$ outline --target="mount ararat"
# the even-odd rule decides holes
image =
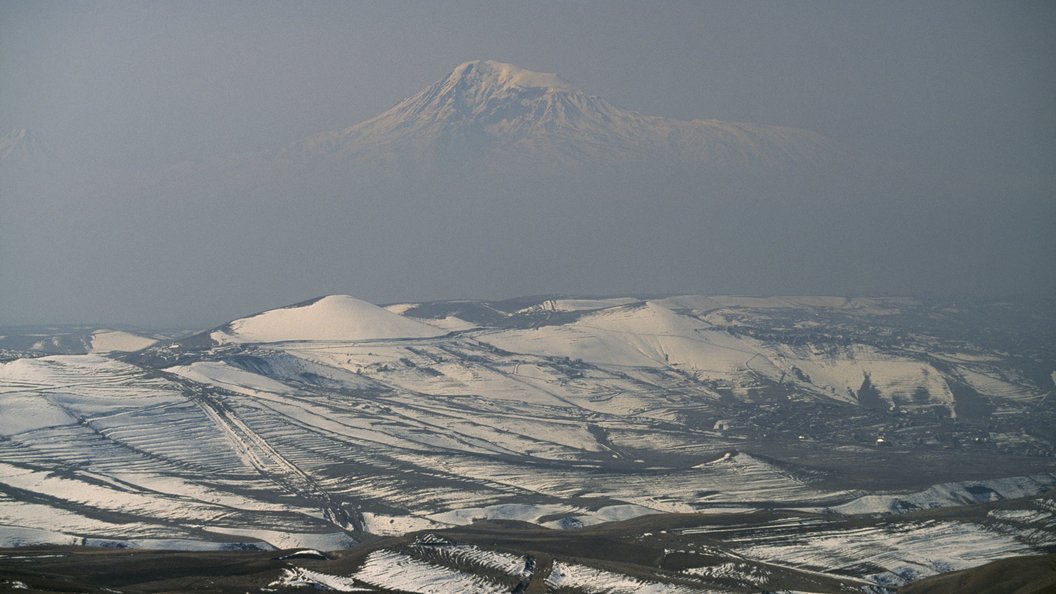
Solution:
[[[633,162],[663,162],[715,167],[817,166],[840,159],[843,152],[836,142],[814,132],[793,128],[712,120],[687,121],[644,115],[614,106],[601,97],[588,94],[552,74],[529,71],[510,64],[476,60],[459,65],[449,75],[375,117],[345,129],[314,135],[287,148],[282,154],[288,158],[349,163],[362,160],[378,165],[416,164],[428,168],[462,165],[532,171],[545,167],[615,165]]]

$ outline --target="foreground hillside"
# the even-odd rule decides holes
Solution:
[[[1013,584],[1024,592],[1040,592],[1056,578],[1051,556],[1013,558],[986,565],[986,543],[962,528],[936,538],[931,545],[910,535],[929,526],[931,536],[939,533],[941,513],[920,514],[898,521],[838,520],[759,512],[716,517],[676,516],[653,517],[561,532],[510,522],[490,522],[403,537],[372,540],[352,549],[324,553],[316,550],[196,552],[45,547],[6,550],[0,557],[0,585],[25,584],[44,591],[97,591],[150,592],[199,590],[232,592],[328,590],[360,592],[652,592],[657,593],[793,591],[802,592],[886,592],[873,577],[859,578],[790,564],[784,559],[753,559],[742,554],[744,539],[758,537],[793,548],[800,539],[813,549],[820,542],[849,535],[848,547],[837,555],[841,558],[863,554],[855,548],[868,534],[876,546],[862,566],[874,569],[896,567],[902,579],[913,579],[923,564],[958,557],[956,568],[970,563],[980,567],[918,581],[906,592],[1007,592]]]
[[[995,559],[1051,551],[1056,544],[1052,322],[1044,305],[928,303],[901,299],[688,297],[583,299],[559,298],[374,305],[346,296],[331,296],[250,316],[179,340],[164,340],[132,353],[47,354],[15,336],[0,368],[0,544],[7,546],[71,545],[188,551],[310,549],[333,551],[330,561],[274,562],[275,553],[240,556],[229,588],[316,586],[417,591],[698,591],[800,590],[822,592],[899,586],[930,575],[973,568]],[[110,573],[122,556],[87,557],[76,549],[60,549],[48,564],[25,567],[16,551],[0,557],[1,571],[30,580],[73,574],[100,588],[136,584],[130,591],[186,587]],[[190,561],[172,579],[201,576],[201,565]]]

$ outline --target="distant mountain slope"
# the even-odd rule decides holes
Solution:
[[[35,196],[54,182],[54,178],[65,174],[68,163],[62,160],[60,151],[56,151],[52,144],[28,128],[0,130],[0,190],[13,196],[26,190]]]
[[[125,352],[134,352],[145,348],[155,343],[156,339],[118,330],[98,330],[92,334],[91,352],[96,353]]]
[[[74,354],[131,352],[145,348],[157,342],[159,338],[150,335],[111,328],[90,326],[29,326],[25,327],[0,327],[0,360],[13,357],[20,353],[47,354]]]
[[[24,128],[18,128],[4,131],[0,136],[0,163],[9,163],[26,159],[34,159],[50,151],[35,134]]]

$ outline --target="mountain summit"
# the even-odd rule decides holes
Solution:
[[[310,159],[326,156],[347,163],[348,159],[380,160],[389,165],[402,163],[423,167],[469,164],[492,165],[506,170],[554,166],[623,164],[636,161],[659,161],[711,166],[791,166],[818,165],[836,159],[842,151],[834,142],[819,134],[795,128],[711,120],[687,121],[644,115],[612,105],[604,99],[575,88],[554,74],[535,72],[509,64],[492,61],[472,61],[457,66],[450,74],[377,116],[347,129],[315,135],[289,148],[287,153]]]
[[[477,60],[464,63],[455,68],[446,80],[439,83],[445,87],[461,85],[475,87],[496,87],[501,89],[530,88],[570,91],[574,90],[570,85],[555,74],[535,72],[510,64],[489,60]]]

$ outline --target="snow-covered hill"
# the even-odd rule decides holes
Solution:
[[[331,295],[293,306],[275,309],[231,322],[212,336],[220,342],[240,342],[257,343],[291,341],[314,341],[336,340],[355,341],[379,339],[418,338],[437,336],[446,332],[429,325],[400,316],[374,305],[346,295]]]

